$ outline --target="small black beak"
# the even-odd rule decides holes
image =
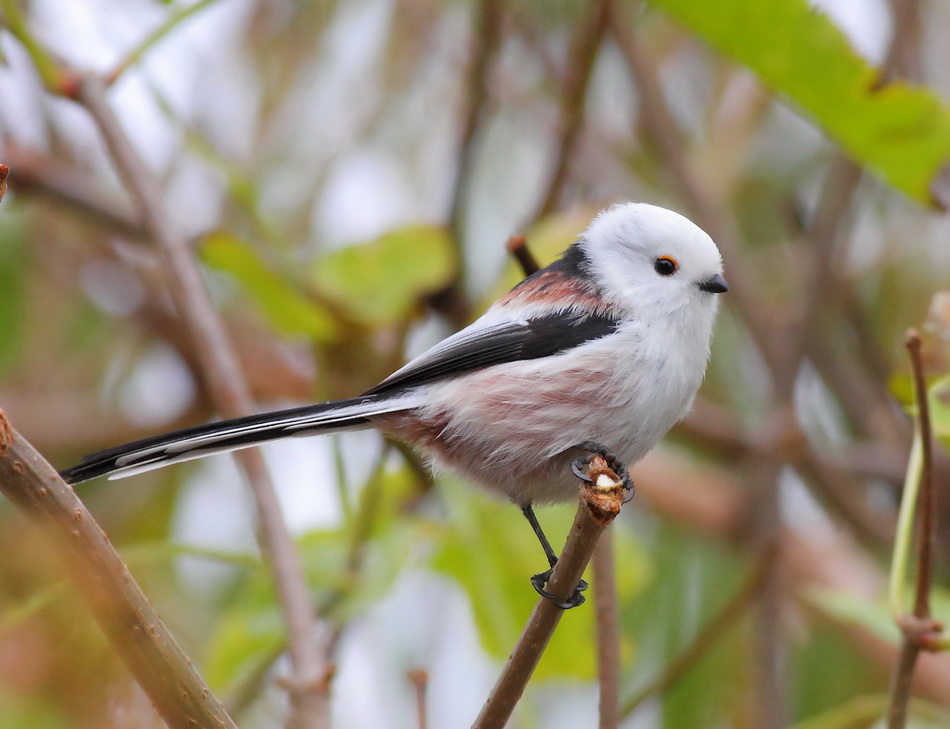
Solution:
[[[727,282],[722,275],[718,274],[711,278],[700,283],[699,287],[702,291],[719,294],[727,292],[729,287]]]

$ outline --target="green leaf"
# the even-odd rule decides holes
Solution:
[[[25,338],[20,334],[26,322],[24,296],[29,275],[31,260],[29,256],[29,247],[23,243],[27,224],[22,215],[5,213],[4,225],[0,227],[0,372],[15,361]]]
[[[348,247],[331,253],[319,261],[314,278],[321,293],[344,308],[353,318],[371,327],[390,324],[405,320],[419,304],[421,299],[445,287],[451,280],[456,268],[455,254],[447,233],[442,227],[418,224],[395,229],[368,243]]]
[[[950,450],[950,374],[934,381],[929,390],[929,400],[931,424],[933,432],[947,450]]]
[[[213,691],[223,691],[243,681],[258,667],[260,655],[274,653],[285,641],[284,628],[279,611],[274,603],[252,605],[236,601],[230,610],[226,611],[216,626],[202,669],[203,675]]]
[[[690,0],[650,0],[720,51],[754,70],[766,85],[786,96],[852,156],[876,170],[888,183],[921,201],[930,202],[930,185],[950,156],[950,111],[935,94],[924,88],[894,81],[878,88],[879,72],[856,53],[840,29],[825,15],[805,0],[723,0],[713,3]]]
[[[298,291],[291,281],[286,280],[272,271],[249,244],[226,232],[216,232],[207,236],[200,245],[201,258],[208,266],[231,275],[241,284],[276,330],[285,334],[303,334],[318,342],[330,341],[337,336],[337,325],[332,315],[324,308]]]
[[[794,725],[793,729],[867,729],[880,717],[886,712],[888,704],[888,697],[883,695],[876,696],[858,696],[819,715],[798,723]]]
[[[803,596],[819,610],[838,622],[862,627],[887,642],[896,645],[899,640],[899,632],[884,600],[874,601],[846,592],[816,587],[806,591]]]
[[[468,594],[483,648],[500,661],[509,655],[539,597],[529,583],[530,576],[547,568],[544,557],[533,533],[518,509],[509,504],[491,501],[467,487],[443,479],[450,511],[447,528],[432,561],[432,567],[457,581]],[[536,678],[569,677],[589,680],[595,675],[594,622],[593,606],[589,603],[566,614],[554,634],[536,670]],[[626,599],[644,583],[646,570],[642,551],[632,544],[626,532],[614,531],[615,538],[624,537],[623,546],[618,546],[618,589],[621,599]],[[572,523],[576,505],[561,505],[540,509],[538,516],[554,546],[562,542]]]
[[[0,694],[0,729],[22,729],[26,726],[30,729],[65,729],[72,724],[53,706],[45,705],[25,695],[19,696],[15,694],[15,689],[7,689],[8,693]],[[23,694],[28,693],[20,689]]]
[[[856,697],[816,716],[795,724],[791,729],[885,729],[885,718],[889,704],[889,697],[885,695],[867,695]],[[906,729],[936,729],[947,726],[948,715],[942,707],[915,698],[911,703]]]

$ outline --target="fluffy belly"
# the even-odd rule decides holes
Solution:
[[[376,426],[418,447],[429,458],[436,470],[449,469],[520,504],[571,500],[575,498],[580,484],[570,471],[570,461],[583,453],[574,446],[592,440],[608,448],[630,465],[638,460],[663,436],[690,403],[696,388],[654,377],[647,381],[636,373],[646,371],[661,372],[655,368],[616,367],[616,349],[606,353],[594,349],[584,358],[551,358],[496,367],[428,387],[425,400],[430,404],[418,409],[374,418]]]

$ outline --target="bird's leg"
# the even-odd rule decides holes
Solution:
[[[550,578],[558,559],[537,519],[531,503],[522,507],[522,512],[531,526],[541,545],[549,564],[549,569],[532,577],[531,582],[536,591],[545,598],[555,601],[556,606],[563,609],[568,609],[582,604],[585,600],[581,592],[588,588],[588,584],[585,580],[580,581],[572,596],[565,602],[559,602],[557,597],[544,588]]]
[[[635,488],[626,465],[618,456],[601,444],[591,441],[585,441],[574,447],[580,450],[586,451],[590,454],[587,458],[582,457],[572,460],[571,469],[575,476],[584,481],[590,483],[591,479],[587,474],[587,469],[593,457],[599,455],[604,459],[608,466],[620,478],[626,495],[623,503],[629,502],[634,496]]]

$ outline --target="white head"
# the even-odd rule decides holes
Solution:
[[[718,305],[718,294],[727,291],[720,252],[708,234],[686,218],[667,209],[643,203],[626,203],[612,206],[595,217],[580,240],[594,277],[600,285],[604,297],[639,318],[667,318],[679,313],[689,315],[701,311],[713,316]]]

